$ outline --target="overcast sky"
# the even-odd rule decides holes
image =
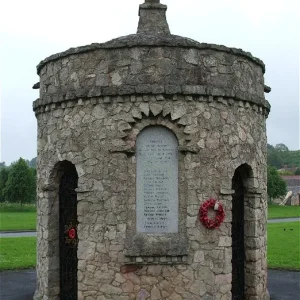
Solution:
[[[20,157],[30,159],[36,156],[36,121],[32,108],[32,101],[38,98],[38,90],[32,90],[32,85],[40,80],[36,73],[36,65],[43,59],[52,54],[63,51],[69,48],[107,40],[136,32],[138,21],[138,6],[144,0],[84,0],[53,0],[49,1],[35,0],[11,0],[0,2],[0,88],[1,110],[1,144],[0,161],[4,161],[8,164]],[[240,48],[263,60],[266,65],[265,83],[272,87],[272,92],[265,95],[272,107],[267,123],[268,144],[284,143],[292,150],[299,149],[299,64],[300,42],[300,0],[292,0],[162,0],[161,2],[168,5],[167,18],[172,33],[194,39],[198,41]]]

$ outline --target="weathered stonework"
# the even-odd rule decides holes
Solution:
[[[140,16],[148,14],[142,10],[160,10],[157,14],[161,19],[159,32],[151,32],[152,25],[145,19],[140,21],[139,33],[109,42],[75,49],[51,57],[40,63],[38,70],[40,77],[40,97],[33,105],[38,123],[38,249],[37,267],[38,281],[35,299],[59,299],[59,252],[58,189],[61,173],[61,162],[68,161],[75,165],[79,177],[77,190],[78,209],[78,299],[96,300],[163,299],[176,300],[189,299],[222,300],[231,299],[232,264],[231,214],[232,202],[232,179],[237,168],[245,165],[249,171],[244,179],[245,281],[245,300],[268,300],[267,286],[266,240],[266,120],[270,107],[264,96],[264,66],[261,61],[242,51],[219,46],[200,44],[190,40],[168,34],[164,21],[165,7],[156,1],[148,1],[140,7]],[[138,134],[147,126],[163,126],[169,128],[178,138],[179,198],[179,234],[136,235],[136,197],[135,184],[136,164],[135,145]],[[198,212],[200,204],[212,197],[218,198],[224,206],[226,217],[220,228],[213,230],[206,229],[199,221]]]

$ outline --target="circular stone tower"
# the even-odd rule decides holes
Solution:
[[[40,97],[33,105],[38,124],[38,220],[37,285],[35,299],[64,299],[112,300],[123,299],[215,300],[236,299],[259,300],[267,299],[266,232],[266,120],[270,107],[264,96],[265,87],[263,75],[265,70],[263,62],[242,50],[198,42],[171,34],[165,17],[167,7],[158,1],[147,1],[140,5],[138,30],[136,34],[114,39],[106,43],[74,48],[47,58],[37,66],[40,77]],[[217,199],[225,210],[225,221],[217,228],[206,228],[199,220],[199,208],[207,199]],[[213,210],[207,217],[214,218]]]

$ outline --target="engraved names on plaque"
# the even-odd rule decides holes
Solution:
[[[137,232],[144,233],[178,233],[178,143],[176,137],[169,129],[158,126],[145,128],[138,136],[136,146],[136,171],[136,203],[137,207],[136,211],[137,227]]]

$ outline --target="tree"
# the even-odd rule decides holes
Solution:
[[[4,190],[4,197],[6,201],[10,202],[14,202],[21,203],[21,205],[26,202],[33,202],[35,195],[35,182],[33,173],[30,169],[26,163],[24,159],[20,158],[18,161],[11,165],[11,167],[6,184]]]
[[[35,168],[36,168],[36,161],[37,157],[36,157],[32,159],[31,160],[29,164],[30,167]]]
[[[36,186],[37,188],[36,182],[37,178],[36,173],[37,175],[36,170],[36,168],[30,167],[30,171],[32,175],[31,178],[30,189],[32,196],[32,200],[29,202],[36,202]]]
[[[4,190],[6,183],[8,179],[9,172],[9,168],[4,166],[0,168],[0,202],[3,202],[4,200]]]
[[[276,167],[277,169],[284,168],[289,168],[300,167],[300,150],[290,151],[286,145],[281,143],[277,144],[274,148],[272,145],[268,144],[267,143],[268,164],[269,165]]]
[[[274,150],[270,150],[269,152],[268,150],[267,161],[268,165],[270,165],[276,167],[278,169],[282,167],[283,165],[283,160],[281,156],[279,151]]]
[[[284,196],[287,192],[287,187],[286,183],[280,176],[277,171],[275,167],[269,166],[268,165],[267,180],[267,187],[268,195],[271,201],[273,200],[271,199],[277,198],[281,196]]]
[[[30,160],[30,161],[26,159],[25,161],[28,166],[32,168],[36,168],[36,161],[37,157],[34,157],[34,158]]]
[[[288,147],[284,144],[282,143],[278,143],[280,144],[276,144],[275,149],[281,151],[289,151]]]
[[[300,168],[298,168],[296,169],[294,174],[296,175],[300,175]]]

